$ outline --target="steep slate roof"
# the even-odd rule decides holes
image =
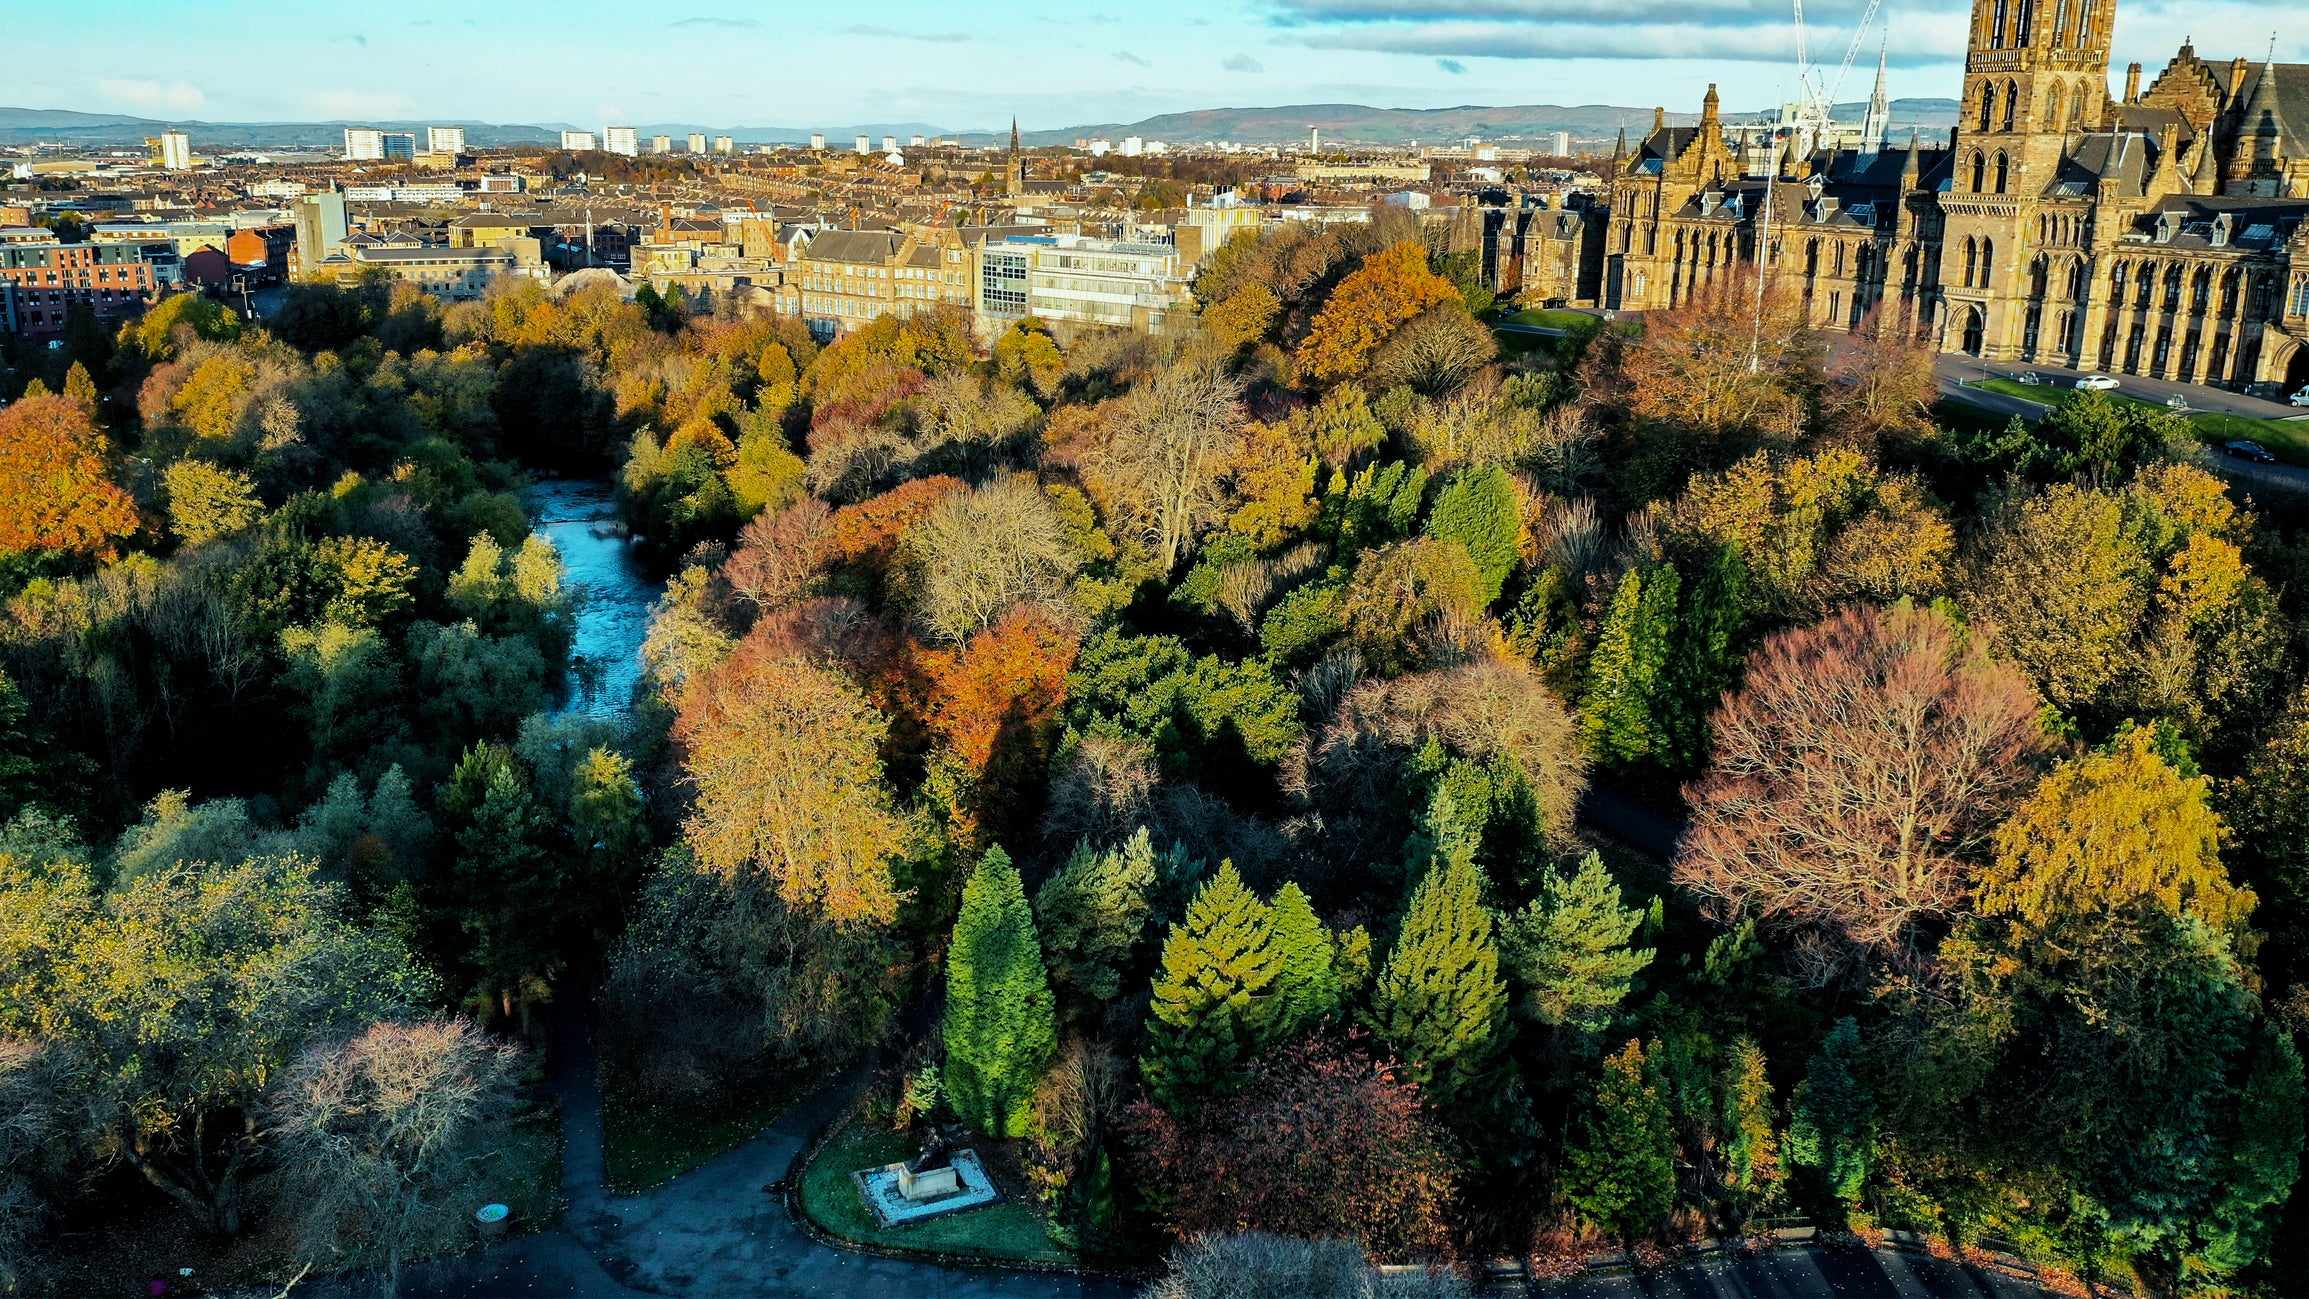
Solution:
[[[904,235],[892,230],[862,230],[858,231],[826,231],[816,234],[809,242],[805,256],[808,261],[879,265],[887,264],[904,242]]]

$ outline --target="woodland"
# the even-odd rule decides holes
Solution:
[[[405,1263],[469,1243],[471,1206],[547,1156],[538,1088],[554,1005],[587,1006],[606,1091],[728,1112],[807,1091],[873,1051],[886,1061],[855,1115],[886,1130],[939,1119],[1002,1154],[1056,1246],[1085,1265],[1158,1274],[1158,1294],[1362,1294],[1367,1263],[1523,1258],[1562,1271],[1611,1248],[1662,1265],[1687,1241],[1750,1238],[1798,1220],[1854,1244],[1893,1228],[2024,1255],[2061,1277],[2160,1295],[2275,1295],[2306,1270],[2301,1039],[2309,1024],[2309,519],[2230,486],[2171,414],[2091,393],[2030,426],[1937,404],[1931,354],[1894,304],[1833,340],[1813,332],[1795,286],[1730,278],[1680,308],[1505,352],[1474,271],[1398,212],[1238,236],[1199,272],[1195,329],[1172,336],[1020,324],[985,340],[959,314],[885,318],[823,345],[799,322],[607,283],[511,283],[452,307],[385,285],[298,289],[261,325],[183,295],[108,338],[85,321],[59,353],[14,358],[0,432],[0,1290],[37,1294],[85,1277],[92,1219],[161,1220],[252,1275],[370,1267],[389,1294]],[[574,709],[576,600],[521,497],[540,478],[605,476],[662,592],[629,710]],[[1676,843],[1664,860],[1582,825],[1582,802],[1608,799]]]

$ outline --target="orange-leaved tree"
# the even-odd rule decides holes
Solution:
[[[790,656],[741,652],[688,689],[673,733],[684,749],[686,776],[698,798],[684,829],[702,864],[732,880],[765,875],[789,905],[839,923],[888,923],[901,900],[891,878],[891,860],[903,851],[906,831],[883,779],[879,748],[889,723],[841,672]]]
[[[989,787],[1014,789],[1037,779],[1048,757],[1066,695],[1066,681],[1080,645],[1077,635],[1031,604],[1017,604],[957,650],[925,652],[920,661],[931,683],[930,726]]]
[[[1452,282],[1428,269],[1424,249],[1417,243],[1404,241],[1366,258],[1361,267],[1342,280],[1315,318],[1310,333],[1300,345],[1296,360],[1302,374],[1319,383],[1359,375],[1388,336],[1399,326],[1434,306],[1459,299]]]
[[[1648,314],[1643,338],[1624,348],[1615,380],[1628,411],[1643,421],[1703,436],[1791,444],[1802,436],[1809,416],[1808,396],[1814,386],[1816,353],[1801,299],[1776,280],[1768,280],[1761,295],[1753,275],[1731,275],[1699,290],[1681,306]]]
[[[140,522],[132,499],[111,477],[107,465],[107,441],[94,427],[88,411],[67,396],[26,397],[0,413],[0,552],[47,550],[89,553],[110,551],[114,542],[137,531]]]

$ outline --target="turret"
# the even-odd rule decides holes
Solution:
[[[2140,85],[2143,69],[2139,62],[2134,62],[2128,65],[2123,102],[2129,105],[2138,102],[2140,94]]]

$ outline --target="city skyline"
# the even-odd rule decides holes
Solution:
[[[204,0],[203,17],[148,54],[102,38],[111,18],[130,22],[136,11],[118,0],[92,0],[75,8],[24,13],[16,27],[44,57],[15,80],[17,105],[203,121],[454,120],[582,126],[687,122],[768,128],[914,120],[952,131],[993,129],[1015,116],[1029,131],[1228,106],[1345,102],[1404,108],[1545,103],[1678,104],[1721,82],[1728,107],[1762,108],[1795,95],[1794,28],[1777,0],[1186,0],[1153,16],[1095,3],[1062,20],[1019,0],[998,0],[961,16],[950,6],[891,0],[860,22],[848,15],[767,13],[703,2],[644,17],[592,0],[502,3],[467,18],[402,17],[398,11],[261,8],[247,0]],[[2283,3],[2243,0],[2187,5],[2158,0],[2125,6],[2115,36],[2115,60],[2159,67],[2188,36],[2208,55],[2266,57],[2274,32],[2279,60],[2309,60],[2309,30],[2282,27]],[[1961,62],[1965,0],[1891,0],[1840,96],[1864,97],[1876,45],[1888,43],[1894,96],[1948,96]],[[1863,0],[1824,0],[1809,6],[1813,59],[1834,66],[1850,39]],[[787,66],[812,69],[807,81],[783,75]],[[231,71],[262,66],[261,79]]]

